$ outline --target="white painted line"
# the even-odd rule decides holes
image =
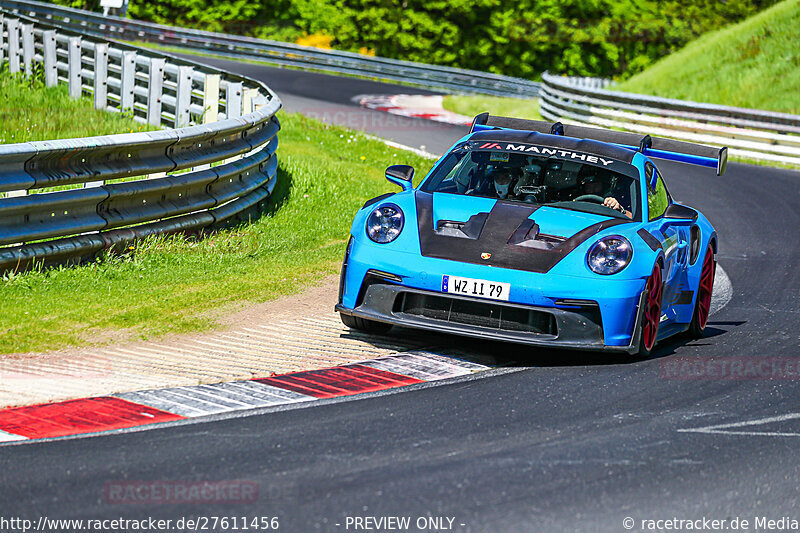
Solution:
[[[707,434],[718,434],[744,436],[760,436],[783,437],[800,437],[800,433],[767,432],[741,431],[711,430],[677,430],[680,432],[693,432]]]
[[[466,359],[462,359],[460,354],[456,353],[446,354],[442,354],[434,352],[417,350],[404,353],[422,361],[435,361],[440,364],[447,365],[459,368],[467,369],[471,371],[482,371],[491,368],[490,366],[472,362]]]
[[[187,417],[201,416],[215,411],[210,411],[207,407],[198,405],[187,401],[182,397],[172,394],[166,389],[152,390],[118,394],[114,396],[136,403],[141,404],[167,412]]]
[[[314,397],[252,381],[240,381],[227,383],[181,387],[117,394],[117,397],[172,413],[187,417],[193,417],[263,407],[315,400]]]
[[[239,382],[223,383],[215,385],[220,388],[241,391],[254,396],[263,402],[259,405],[275,405],[305,401],[310,401],[316,399],[314,397],[297,392],[253,381],[243,381]]]
[[[426,351],[417,350],[394,354],[371,360],[359,362],[358,364],[404,375],[425,381],[436,381],[469,374],[489,369],[490,367]]]
[[[800,433],[791,432],[757,431],[742,431],[735,429],[791,420],[800,419],[800,413],[790,413],[782,415],[747,421],[706,426],[697,428],[689,428],[679,429],[676,431],[685,433],[690,432],[710,434],[744,435],[749,436],[763,436],[800,437]]]
[[[415,378],[424,381],[435,381],[461,375],[466,375],[472,372],[465,369],[457,369],[447,366],[425,365],[417,363],[410,359],[396,358],[392,356],[389,358],[383,358],[371,361],[366,361],[360,364],[374,368]]]
[[[0,430],[0,442],[11,442],[16,441],[29,440],[28,438],[23,436],[17,435]]]

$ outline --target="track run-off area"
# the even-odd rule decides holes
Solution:
[[[800,445],[800,361],[797,300],[800,295],[800,238],[794,230],[800,223],[800,172],[731,163],[725,176],[675,163],[659,164],[674,197],[699,208],[718,229],[719,245],[715,309],[703,340],[667,340],[644,362],[595,354],[542,350],[399,331],[382,339],[355,339],[369,352],[318,366],[341,365],[386,381],[418,372],[400,386],[364,388],[357,394],[323,394],[268,378],[231,377],[240,389],[258,389],[254,395],[269,396],[262,385],[285,391],[277,394],[292,401],[204,411],[188,400],[167,405],[162,393],[118,398],[175,415],[146,431],[125,429],[89,437],[20,442],[10,436],[0,455],[4,516],[78,518],[220,516],[279,516],[282,531],[345,531],[348,517],[381,516],[448,517],[453,531],[624,531],[623,519],[710,518],[797,516],[800,472],[795,453]],[[466,131],[465,127],[397,116],[357,106],[351,99],[358,94],[429,93],[373,82],[203,58],[199,59],[267,82],[279,94],[287,111],[297,111],[435,154],[441,153]],[[132,481],[165,483],[243,481],[257,488],[257,496],[246,501],[133,502],[111,499],[107,486]],[[331,335],[322,339],[312,326],[302,341],[328,347],[345,333],[333,331],[336,318],[331,307],[325,316],[311,317]],[[440,372],[431,361],[454,367],[450,374]]]

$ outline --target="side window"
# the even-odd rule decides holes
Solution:
[[[647,193],[649,220],[651,221],[662,216],[668,207],[670,200],[669,196],[662,178],[660,174],[650,163],[646,165],[650,167],[650,176],[647,181]],[[654,188],[650,188],[653,172],[655,172],[656,180]]]

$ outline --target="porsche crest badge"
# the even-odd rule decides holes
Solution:
[[[486,260],[490,259],[492,255],[491,253],[485,252],[481,254],[481,259]]]

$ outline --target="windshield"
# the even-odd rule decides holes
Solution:
[[[639,201],[637,171],[633,166],[614,160],[614,170],[603,168],[603,161],[611,162],[598,157],[586,157],[598,164],[577,160],[499,150],[480,150],[466,144],[453,150],[422,186],[424,192],[441,192],[461,195],[476,196],[559,207],[605,215],[638,219]],[[611,207],[619,204],[626,210],[625,214]],[[618,171],[628,166],[631,176]]]

